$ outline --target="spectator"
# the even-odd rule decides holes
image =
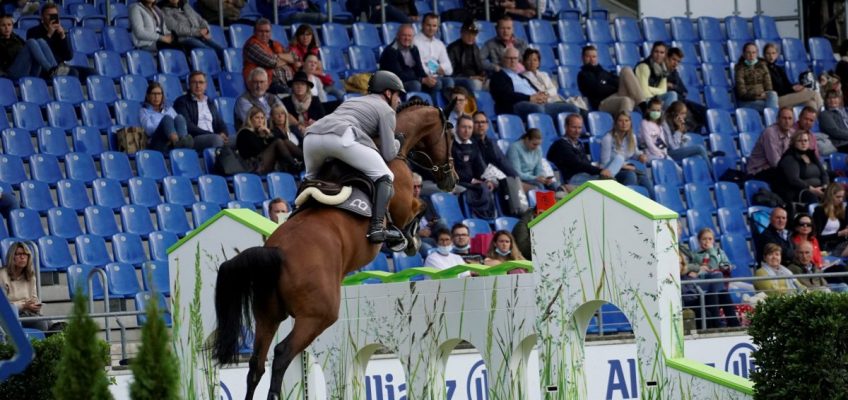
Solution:
[[[304,60],[304,65],[302,70],[306,73],[309,79],[313,84],[312,95],[317,97],[324,104],[330,103],[327,94],[335,96],[337,100],[335,103],[340,103],[344,97],[345,92],[334,85],[332,77],[324,72],[320,67],[321,63],[319,58],[312,54],[308,54]]]
[[[445,44],[440,39],[436,37],[439,27],[439,18],[436,14],[428,13],[423,16],[423,19],[420,32],[414,36],[413,43],[418,50],[425,73],[429,76],[441,81],[441,86],[445,88],[452,88],[454,85],[454,80],[450,77],[453,73],[453,67],[447,52]]]
[[[206,96],[207,82],[205,74],[199,71],[194,71],[189,76],[189,93],[181,96],[174,101],[174,110],[184,117],[187,123],[188,133],[194,138],[194,148],[199,152],[209,147],[220,147],[228,142],[228,135],[226,125],[213,101]]]
[[[452,247],[452,252],[462,257],[464,263],[481,264],[483,260],[482,254],[475,254],[471,253],[471,248],[470,244],[471,240],[470,231],[468,227],[462,223],[456,223],[451,227]]]
[[[564,184],[577,186],[589,180],[598,179],[608,179],[614,176],[609,169],[598,167],[592,164],[589,157],[586,153],[583,143],[579,139],[583,132],[583,118],[577,114],[571,114],[566,119],[566,130],[564,136],[552,144],[547,153],[546,157],[559,171]],[[634,146],[635,151],[635,137]]]
[[[48,45],[54,58],[58,64],[67,66],[70,70],[69,74],[77,76],[82,75],[83,79],[89,75],[94,74],[94,69],[85,67],[72,67],[65,64],[73,58],[73,51],[71,47],[70,40],[59,20],[60,9],[56,3],[48,2],[43,5],[40,13],[41,19],[41,23],[28,29],[26,33],[27,40],[32,39],[43,39]]]
[[[590,45],[582,48],[582,58],[583,64],[577,78],[578,87],[582,95],[587,98],[592,109],[603,111],[613,114],[623,111],[629,112],[634,109],[636,105],[643,101],[642,92],[637,79],[631,68],[625,67],[621,68],[620,76],[605,70],[598,62],[597,49]]]
[[[522,182],[524,191],[532,189],[555,189],[555,177],[544,174],[542,150],[541,151],[542,134],[539,129],[531,128],[521,137],[519,141],[513,142],[508,149],[507,156],[513,168],[517,173]]]
[[[272,107],[271,115],[272,127],[271,131],[274,136],[286,141],[291,142],[292,145],[301,149],[303,140],[302,133],[300,132],[295,120],[291,118],[286,109],[280,102]],[[290,129],[294,126],[294,130]]]
[[[651,56],[638,63],[635,69],[635,74],[638,80],[642,93],[643,99],[649,99],[653,97],[659,98],[662,102],[663,108],[666,108],[678,99],[677,92],[668,89],[667,84],[667,79],[669,72],[666,63],[666,58],[667,46],[662,42],[654,42],[651,51]]]
[[[258,107],[265,112],[266,118],[270,118],[271,110],[274,106],[282,103],[277,96],[267,92],[269,85],[268,74],[261,68],[255,68],[248,74],[247,87],[247,91],[237,98],[235,110],[235,122],[239,126],[246,122],[246,116],[249,109],[253,107]]]
[[[653,186],[644,164],[649,159],[647,155],[638,150],[637,141],[632,128],[632,120],[629,112],[622,111],[617,114],[613,130],[604,135],[601,141],[601,157],[600,164],[620,183],[624,185],[641,185],[653,196]]]
[[[312,96],[311,91],[313,84],[308,78],[305,72],[298,71],[288,85],[292,88],[292,95],[283,99],[283,104],[289,113],[294,117],[301,132],[305,132],[308,127],[313,123],[326,115],[322,103]]]
[[[848,256],[848,224],[846,224],[844,200],[845,200],[845,191],[843,185],[836,183],[831,183],[826,189],[821,203],[815,207],[812,220],[816,230],[816,236],[822,249],[837,257],[844,257]]]
[[[435,250],[427,256],[423,266],[434,268],[440,270],[448,269],[457,265],[465,264],[465,262],[461,256],[452,252],[453,249],[451,233],[446,229],[441,229],[436,234],[436,238],[437,246]],[[467,272],[465,273],[459,275],[461,276],[471,276]]]
[[[258,174],[265,174],[278,170],[296,174],[303,170],[303,153],[297,146],[287,145],[286,141],[274,136],[268,128],[264,112],[260,107],[252,107],[248,112],[248,116],[242,128],[237,134],[236,145],[238,153],[247,169]]]
[[[227,26],[240,21],[241,9],[246,5],[246,0],[198,0],[196,6],[198,13],[207,21],[215,23],[219,23],[220,13],[220,6],[223,6],[223,23]]]
[[[762,113],[765,107],[778,108],[778,98],[777,94],[773,89],[769,71],[765,61],[759,58],[757,47],[754,43],[749,42],[744,45],[743,50],[743,54],[739,59],[734,67],[735,75],[735,88],[738,105],[741,107],[753,108]]]
[[[492,165],[498,168],[508,177],[518,177],[517,173],[512,167],[503,153],[501,149],[495,141],[488,137],[489,125],[489,120],[483,111],[478,111],[473,114],[473,136],[472,141],[477,145],[484,162]]]
[[[798,105],[803,104],[818,110],[822,108],[822,100],[819,92],[806,88],[799,84],[792,84],[790,79],[787,75],[785,68],[777,64],[779,55],[777,46],[773,43],[769,43],[764,46],[763,53],[765,64],[768,69],[772,87],[779,97],[778,104],[781,107]]]
[[[186,121],[184,117],[176,112],[173,107],[167,105],[164,95],[164,91],[160,83],[153,81],[148,84],[144,106],[140,109],[139,118],[148,138],[150,148],[164,153],[173,148],[194,148],[193,138],[188,133]]]
[[[196,48],[208,48],[214,50],[220,59],[223,60],[223,53],[224,47],[213,40],[207,21],[200,16],[192,7],[187,0],[165,0],[158,3],[162,6],[161,10],[164,15],[165,25],[176,37],[176,42],[180,45],[187,51]]]
[[[495,205],[492,192],[497,187],[497,182],[493,180],[488,180],[483,177],[487,165],[483,159],[479,147],[471,141],[473,126],[471,118],[464,116],[458,118],[455,138],[456,142],[451,150],[454,161],[455,170],[459,178],[458,185],[466,189],[464,195],[474,214],[482,218],[493,218],[495,214]]]
[[[825,93],[825,98],[826,110],[821,113],[820,118],[820,127],[823,132],[840,152],[848,152],[848,111],[844,106],[841,93],[832,90]]]
[[[771,184],[778,182],[779,173],[777,169],[780,159],[785,152],[790,146],[790,137],[796,132],[793,126],[794,120],[794,114],[792,109],[788,107],[784,107],[779,110],[778,119],[776,123],[766,128],[755,144],[747,163],[747,172],[759,180],[765,181]]]
[[[559,90],[557,85],[547,72],[539,70],[541,64],[540,53],[538,50],[529,47],[524,53],[522,58],[526,69],[521,75],[527,79],[536,89],[547,94],[547,103],[563,103],[572,106],[575,112],[585,113],[586,110],[584,110],[559,95]],[[556,117],[551,117],[556,121]]]
[[[721,279],[729,277],[733,268],[725,252],[715,246],[714,232],[709,228],[703,228],[698,233],[698,240],[700,247],[693,255],[693,257],[688,264],[698,266],[697,276],[700,279]],[[707,317],[708,327],[714,328],[723,327],[738,327],[739,323],[736,317],[735,307],[724,283],[717,282],[698,284],[707,296],[706,302],[709,306],[707,310]],[[722,318],[719,312],[720,308],[726,317]]]
[[[508,0],[506,1],[501,1],[499,6],[504,7],[504,12],[513,19],[519,21],[528,21],[536,17],[537,11],[536,0]]]
[[[483,61],[483,68],[491,74],[500,71],[502,62],[506,50],[511,48],[516,50],[516,57],[521,54],[527,49],[527,43],[522,39],[515,36],[513,28],[513,20],[508,16],[503,16],[497,20],[496,29],[497,35],[486,42],[481,51],[481,57]],[[516,58],[515,63],[511,69],[517,73],[523,72],[524,68]]]
[[[394,73],[403,81],[406,92],[425,90],[429,92],[437,93],[441,86],[440,82],[435,78],[427,74],[424,69],[418,48],[413,43],[413,37],[414,33],[412,25],[404,24],[398,30],[396,39],[386,47],[380,57],[379,63],[382,70],[387,70]]]
[[[823,267],[824,263],[818,239],[816,237],[816,230],[811,216],[806,213],[796,213],[793,219],[793,227],[792,240],[795,245],[796,250],[801,242],[806,242],[810,244],[812,249],[811,260],[818,268]]]
[[[269,219],[273,222],[281,225],[287,221],[291,214],[290,208],[287,202],[278,197],[271,200],[268,205],[268,209]]]
[[[37,76],[49,77],[68,74],[71,70],[63,64],[58,64],[51,51],[48,44],[42,39],[30,39],[26,41],[14,33],[12,16],[0,16],[0,73],[12,79],[17,79],[28,76]]]
[[[820,135],[827,139],[827,137],[820,133],[814,132],[815,125],[818,114],[817,110],[811,107],[805,106],[799,114],[795,127],[796,131],[803,131],[811,133],[810,148],[817,157],[827,156],[838,151],[830,144],[825,145],[819,150],[816,138],[819,134]]]
[[[320,12],[319,6],[315,3],[309,0],[257,0],[257,10],[266,18],[273,21],[275,12],[274,5],[276,5],[279,24],[284,25],[291,25],[296,23],[311,24],[319,25],[328,21],[327,16]]]
[[[765,256],[765,249],[768,244],[774,244],[778,246],[781,252],[782,257],[788,260],[793,259],[795,247],[793,242],[790,237],[790,232],[786,229],[787,221],[787,211],[780,207],[776,207],[772,209],[769,226],[764,229],[759,235],[756,240],[758,260],[762,261]]]
[[[305,60],[306,56],[310,55],[320,56],[320,46],[317,35],[315,33],[311,25],[307,24],[301,24],[295,31],[294,37],[290,46],[289,51],[294,55],[296,60]],[[297,62],[296,62],[294,67],[298,68],[300,67]]]
[[[243,68],[244,80],[248,82],[248,74],[255,68],[260,67],[266,70],[270,84],[268,91],[275,94],[285,93],[289,90],[286,84],[293,75],[296,68],[296,60],[293,52],[285,52],[283,45],[279,42],[272,40],[271,35],[271,24],[268,19],[259,18],[254,25],[254,34],[244,43],[243,56]]]
[[[677,92],[677,96],[679,100],[684,102],[687,108],[690,112],[689,115],[693,132],[700,132],[702,127],[706,124],[706,116],[707,108],[703,105],[687,99],[688,90],[679,74],[679,65],[684,57],[683,51],[677,47],[673,47],[668,50],[665,63],[668,71],[667,82],[667,89]]]
[[[42,303],[38,296],[36,272],[33,265],[32,252],[29,247],[22,242],[15,242],[9,247],[8,258],[5,268],[0,269],[0,283],[8,301],[16,308],[19,317],[38,317],[42,315]],[[22,321],[21,326],[31,328],[48,331],[48,321],[42,320],[40,321]]]
[[[418,252],[425,258],[430,250],[437,245],[433,232],[447,228],[436,213],[427,198],[421,196],[423,185],[423,179],[421,175],[412,172],[413,192],[413,196],[426,204],[426,206],[419,222],[419,227],[417,234],[421,242],[421,247]]]
[[[818,274],[822,271],[812,262],[813,252],[813,248],[811,244],[805,241],[800,243],[796,248],[795,259],[787,265],[787,269],[791,271],[793,275],[797,276],[797,282],[805,289],[809,291],[821,291],[830,292],[826,279],[820,277],[803,277],[803,275],[812,274]]]
[[[155,0],[142,0],[129,6],[129,15],[132,40],[133,44],[136,48],[153,52],[164,49],[177,47],[171,30],[166,26],[164,14],[160,8],[155,4]]]
[[[489,266],[496,266],[508,261],[525,260],[517,246],[511,233],[505,230],[500,230],[495,232],[491,241],[486,255],[483,264]],[[527,270],[523,268],[513,268],[507,274],[516,274],[527,273]]]
[[[510,47],[504,51],[500,70],[492,75],[490,86],[490,91],[495,103],[495,109],[498,114],[516,114],[525,119],[530,113],[545,113],[555,120],[560,112],[579,112],[578,107],[562,102],[548,102],[549,98],[548,93],[541,91],[532,85],[529,80],[519,74],[517,70],[519,53],[517,49]]]
[[[825,189],[829,181],[827,172],[818,158],[810,147],[810,141],[815,140],[809,132],[803,131],[797,131],[791,138],[791,145],[781,158],[778,165],[781,175],[777,188],[787,204],[798,203],[808,204],[817,202],[823,197]]]
[[[641,132],[642,140],[646,147],[645,152],[649,160],[662,159],[666,159],[670,158],[668,152],[668,145],[665,140],[665,137],[662,126],[663,121],[662,116],[662,111],[663,103],[661,99],[654,97],[648,102],[648,106],[644,113],[640,128]]]
[[[700,156],[705,162],[708,167],[712,165],[705,147],[697,145],[688,145],[685,133],[690,131],[687,127],[687,122],[688,110],[686,104],[682,101],[676,101],[670,105],[666,111],[666,115],[662,127],[664,140],[668,147],[667,152],[670,157],[679,162],[688,157],[695,156]]]
[[[755,289],[765,292],[768,296],[795,293],[803,291],[802,286],[796,279],[792,278],[792,272],[781,264],[782,257],[781,252],[781,247],[773,243],[767,243],[764,248],[764,254],[762,263],[755,273],[756,276],[766,276],[778,278],[779,279],[754,281]]]
[[[462,86],[466,88],[470,91],[482,90],[486,77],[486,72],[480,50],[476,44],[476,38],[479,30],[476,24],[472,21],[467,21],[462,24],[460,38],[447,46],[447,51],[450,62],[454,69],[453,77],[455,86]]]
[[[476,109],[469,110],[469,103],[468,99],[471,97],[467,90],[463,87],[455,87],[451,89],[450,101],[451,100],[455,101],[453,110],[448,117],[448,121],[453,125],[456,126],[457,118],[462,115],[466,115],[470,116]]]

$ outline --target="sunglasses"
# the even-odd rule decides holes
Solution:
[[[799,227],[810,227],[813,225],[810,223],[803,223],[803,222],[798,224]]]

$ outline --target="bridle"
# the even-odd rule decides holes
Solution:
[[[407,155],[399,154],[397,158],[407,161],[416,166],[422,169],[427,170],[432,172],[436,180],[440,182],[454,175],[453,160],[450,150],[450,146],[451,140],[448,129],[449,122],[441,109],[437,108],[439,111],[442,124],[442,130],[441,135],[445,142],[445,158],[446,162],[437,166],[430,156],[423,151],[411,149]]]

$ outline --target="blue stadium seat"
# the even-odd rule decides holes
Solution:
[[[0,217],[0,238],[8,238],[9,234],[7,229],[7,225],[5,220],[1,215]]]
[[[343,25],[336,23],[323,23],[321,26],[321,31],[323,40],[322,45],[326,46],[335,47],[339,49],[347,48],[352,44],[349,36],[347,32],[347,28]]]
[[[607,20],[593,19],[586,20],[586,30],[589,41],[598,44],[608,45],[614,42]]]
[[[240,24],[234,24],[229,27],[229,33],[230,47],[239,49],[243,48],[246,41],[252,36],[253,32],[253,27],[248,25]]]
[[[187,77],[191,70],[184,54],[182,51],[171,49],[164,49],[158,51],[159,68],[159,72],[176,75],[182,78]]]
[[[148,261],[140,235],[132,233],[116,233],[111,238],[114,257],[116,261],[133,265],[140,267],[142,263]]]
[[[726,38],[721,28],[721,21],[714,17],[698,17],[698,30],[701,40],[717,40],[722,41],[726,39]]]
[[[497,116],[497,125],[500,138],[510,141],[518,140],[525,132],[524,124],[519,116],[511,114],[502,114]]]
[[[717,64],[712,66],[714,68],[723,68],[728,62],[727,58],[725,54],[722,42],[714,41],[701,41],[699,44],[702,63]],[[711,81],[707,78],[706,78],[709,84]],[[715,82],[711,84],[718,84]]]
[[[726,89],[732,86],[728,80],[726,64],[709,63],[705,63],[701,65],[705,84],[723,88]]]
[[[710,170],[705,160],[702,157],[694,156],[686,158],[682,161],[685,181],[689,183],[714,184],[714,180],[711,175]]]
[[[111,208],[95,205],[89,206],[84,209],[84,215],[86,230],[89,234],[96,235],[106,238],[108,238],[115,234],[121,232],[116,222],[114,213]]]
[[[135,268],[127,263],[119,262],[107,264],[104,268],[108,277],[108,287],[110,298],[134,298],[137,293],[143,292],[136,276]]]
[[[557,71],[558,81],[561,92],[567,96],[577,96],[581,95],[577,84],[577,76],[581,66],[560,66]],[[479,108],[479,96],[478,98],[478,110]],[[495,115],[493,114],[487,114],[488,115]]]
[[[49,184],[54,185],[63,178],[60,166],[56,157],[48,154],[36,154],[29,157],[29,161],[32,178]]]
[[[730,93],[731,89],[727,87],[713,86],[707,85],[709,86],[705,86],[705,98],[707,107],[712,109],[714,108],[731,111],[735,109],[735,105]]]
[[[725,233],[737,234],[747,238],[751,238],[751,234],[746,223],[746,219],[743,214],[743,210],[739,208],[720,207],[717,212],[719,224],[721,231]]]
[[[198,180],[198,189],[201,201],[210,202],[222,206],[226,204],[231,200],[226,179],[217,175],[203,175]],[[273,196],[274,191],[273,186],[272,179],[269,174],[269,187]]]
[[[731,271],[731,277],[746,277],[751,276],[751,266],[755,265],[756,263],[751,251],[748,247],[746,239],[742,236],[733,233],[729,233],[721,236],[721,247],[727,254],[731,262],[736,268]]]
[[[713,212],[715,211],[716,207],[711,198],[710,190],[711,184],[703,183],[688,183],[684,185],[684,192],[687,203],[687,208],[702,210]]]
[[[385,254],[381,253],[377,253],[377,256],[370,262],[361,268],[359,271],[380,271],[389,272],[388,262]]]
[[[745,182],[744,187],[745,196],[747,204],[753,205],[753,196],[762,188],[767,190],[771,190],[769,184],[763,181],[755,180],[749,180]]]
[[[67,153],[64,157],[67,178],[78,180],[84,182],[91,182],[98,177],[93,159],[89,154],[80,152]]]
[[[141,104],[139,102],[131,100],[117,100],[114,104],[115,116],[116,124],[120,126],[134,126],[139,127],[141,126],[140,115]]]
[[[172,245],[178,241],[178,237],[174,234],[170,232],[160,231],[150,233],[149,237],[150,259],[156,261],[168,261],[167,249]]]
[[[733,120],[729,111],[722,109],[711,109],[707,111],[707,123],[709,132],[714,133],[720,133],[728,135],[735,135],[737,131],[733,124]]]
[[[3,149],[6,154],[14,155],[20,157],[28,157],[36,153],[36,152],[32,143],[30,133],[26,130],[14,128],[7,128],[2,131],[2,139]]]
[[[0,154],[0,179],[1,182],[11,185],[17,185],[26,180],[27,180],[27,176],[25,172],[23,162],[21,158],[17,156],[6,154]]]
[[[112,125],[112,119],[108,107],[105,103],[97,101],[83,101],[80,106],[82,116],[82,120],[84,125],[96,128],[102,131],[107,131]]]
[[[469,229],[469,233],[472,238],[480,234],[492,233],[491,227],[487,221],[483,219],[475,218],[467,218],[462,221]]]
[[[129,196],[132,204],[140,205],[151,209],[162,203],[158,187],[156,181],[150,178],[134,177],[128,181]]]
[[[357,46],[352,46],[348,48],[348,52],[350,63],[350,73],[372,73],[378,69],[377,59],[373,51],[369,48]],[[324,53],[324,49],[322,46],[322,58]]]
[[[167,261],[157,261],[153,260],[142,264],[142,282],[146,291],[155,291],[160,292],[166,296],[170,296],[170,284],[169,269]]]
[[[120,83],[123,99],[141,102],[146,101],[146,90],[148,85],[147,80],[144,76],[138,75],[125,75],[120,77]],[[172,101],[175,99],[167,99],[167,101]]]
[[[136,153],[135,162],[136,160],[136,168],[138,172],[138,176],[150,178],[157,180],[161,180],[170,174],[167,168],[163,154],[161,152],[150,150],[143,150]]]
[[[108,151],[101,154],[101,171],[104,178],[114,179],[124,183],[134,176],[126,153],[114,151]]]
[[[108,51],[112,51],[118,54],[124,54],[130,51],[134,50],[130,34],[127,29],[121,27],[111,26],[105,28],[103,31],[103,40],[104,48]],[[119,3],[111,3],[114,5],[121,4]]]
[[[133,50],[127,53],[127,72],[134,75],[139,75],[147,79],[149,79],[158,72],[157,70],[155,62],[150,52],[143,50]]]
[[[9,107],[19,101],[17,97],[14,83],[10,80],[6,78],[0,78],[0,107]]]
[[[828,166],[831,171],[848,171],[848,154],[842,153],[837,152],[830,155],[827,159]]]
[[[557,139],[558,139],[559,135],[554,125],[553,119],[548,114],[542,113],[532,113],[527,116],[527,127],[539,129],[542,133],[543,137],[543,143],[551,143]]]
[[[444,221],[447,226],[451,226],[462,221],[465,218],[461,210],[457,196],[450,193],[433,193],[431,196],[431,201],[436,213]]]
[[[159,311],[162,313],[162,317],[164,322],[167,327],[171,327],[172,323],[172,319],[170,311],[169,311],[164,297],[162,293],[140,292],[134,297],[134,301],[136,310],[142,311],[146,310],[146,305],[151,301],[157,301]],[[145,324],[147,319],[146,314],[139,314],[137,317],[137,322],[140,327]]]
[[[150,233],[154,231],[154,227],[150,215],[149,209],[145,206],[134,204],[120,206],[120,213],[122,226],[124,232],[135,234],[146,238]]]
[[[579,67],[582,66],[582,50],[583,44],[569,43],[559,43],[557,46],[557,51],[559,55],[559,62],[560,66],[575,66]],[[575,76],[575,83],[576,81],[576,74]]]
[[[567,0],[553,0],[547,3],[547,8],[543,14],[543,18],[555,20],[559,19],[578,20],[580,19],[580,11],[571,4],[571,1]]]
[[[71,46],[74,51],[89,55],[93,54],[97,51],[101,49],[100,43],[94,30],[81,27],[76,27],[70,30],[70,38]]]
[[[190,179],[182,176],[169,176],[163,179],[163,189],[165,198],[165,202],[180,205],[186,208],[190,208],[197,200],[194,193]]]
[[[495,219],[495,230],[505,230],[511,233],[515,225],[520,221],[514,217],[502,216],[504,217],[499,217]]]
[[[54,98],[58,101],[64,101],[78,106],[85,98],[81,83],[78,78],[68,75],[70,76],[57,76],[53,77],[52,83],[54,90]]]
[[[741,211],[746,209],[747,205],[742,192],[738,185],[732,182],[717,182],[715,185],[715,194],[717,202],[717,207],[722,208],[737,209]]]
[[[665,25],[665,21],[663,19],[655,17],[643,17],[641,22],[645,37],[645,40],[649,42],[655,42],[660,41],[668,44],[672,39]],[[691,30],[691,21],[689,26]]]
[[[381,25],[381,31],[382,35],[383,43],[388,44],[395,40],[397,32],[401,24],[397,22],[387,22]]]
[[[754,133],[755,132],[744,132],[740,133],[739,138],[739,145],[740,151],[742,156],[746,158],[750,156],[757,141],[762,131]]]
[[[73,105],[66,102],[55,101],[47,104],[47,108],[48,122],[51,127],[63,130],[70,130],[80,125]]]
[[[421,255],[417,253],[412,256],[408,256],[402,252],[394,252],[393,255],[394,272],[399,272],[411,268],[420,267],[424,267],[424,261],[421,256]]]
[[[758,39],[762,39],[774,42],[780,42],[780,36],[774,18],[767,15],[755,15],[752,19],[752,23],[754,32],[754,36]]]
[[[50,234],[66,240],[72,240],[77,236],[83,234],[75,210],[64,207],[55,207],[48,210],[47,214],[48,228]]]
[[[355,45],[370,48],[374,50],[378,49],[383,44],[380,38],[379,33],[375,25],[365,22],[357,22],[353,24],[353,39]]]
[[[727,16],[724,21],[727,34],[727,39],[731,40],[750,41],[754,41],[748,26],[748,22],[745,18],[738,16]]]
[[[528,23],[530,42],[536,44],[545,44],[551,46],[556,45],[559,41],[554,31],[554,29],[550,21],[542,19],[531,19]]]
[[[797,84],[799,75],[806,71],[810,70],[808,62],[802,61],[787,61],[784,65],[786,71],[789,78],[789,82],[793,84]]]
[[[52,101],[48,87],[46,83],[43,79],[36,77],[25,77],[20,78],[18,87],[20,91],[21,100],[25,102],[32,103],[39,106],[43,106]]]
[[[193,221],[195,228],[200,226],[209,219],[216,215],[217,213],[221,211],[221,207],[218,204],[210,202],[197,202],[192,205],[192,215]]]
[[[680,63],[688,66],[692,65],[692,68],[697,68],[701,63],[696,46],[701,45],[697,42],[677,41],[671,42],[672,47],[678,47],[683,51],[684,57]],[[700,89],[701,84],[699,83],[693,85],[692,89]],[[684,81],[688,84],[694,81]],[[700,82],[697,78],[695,81]]]
[[[95,204],[115,210],[119,209],[126,204],[121,185],[117,180],[105,178],[97,178],[92,183],[92,188]]]
[[[614,123],[612,117],[609,113],[597,111],[593,111],[589,113],[588,120],[588,127],[593,136],[597,138],[602,138],[607,133],[612,130]]]
[[[80,212],[84,209],[92,204],[83,181],[72,179],[65,179],[57,182],[57,195],[60,205]]]
[[[474,96],[477,102],[478,110],[483,111],[489,118],[491,121],[496,115],[494,105],[494,101],[489,92],[480,90],[482,91],[474,91]]]
[[[235,107],[236,99],[232,97],[220,97],[214,99],[214,103],[222,117],[225,123],[230,129],[231,131],[235,131]]]
[[[112,80],[104,76],[96,75],[90,75],[86,80],[86,85],[89,95],[89,99],[102,102],[109,104],[116,102],[119,98]]]
[[[183,207],[174,204],[164,203],[156,206],[157,221],[159,229],[160,230],[173,233],[181,237],[191,230],[191,228],[185,214]]]
[[[218,75],[219,87],[221,92],[221,96],[233,98],[236,98],[246,91],[246,88],[243,76],[240,72],[222,72]]]
[[[737,108],[735,114],[737,127],[739,132],[745,132],[759,135],[764,129],[763,123],[759,113],[756,110],[748,108]]]
[[[61,129],[49,127],[38,129],[37,135],[39,146],[39,151],[42,153],[55,156],[64,156],[70,152],[65,132]]]
[[[614,46],[616,58],[618,65],[631,67],[632,68],[643,59],[636,44],[635,43],[621,42],[616,42]]]
[[[598,59],[598,64],[608,70],[616,70],[616,65],[611,55],[610,51],[612,48],[613,43],[589,43],[596,47],[597,51]]]
[[[346,74],[347,68],[344,58],[341,51],[328,47],[321,47],[319,50],[320,57],[322,62],[323,70],[341,75]],[[364,47],[352,46],[351,48],[358,47],[356,48],[367,50],[370,54],[372,60],[374,57],[374,53],[369,49]]]
[[[72,255],[71,255],[67,241],[63,238],[56,236],[43,236],[37,239],[40,259],[40,271],[66,271],[74,262]]]
[[[674,161],[667,159],[656,159],[651,161],[651,165],[654,181],[656,184],[665,185],[671,188],[680,188],[683,184],[678,171],[678,168]]]
[[[274,198],[279,197],[291,204],[293,204],[297,193],[297,184],[293,175],[287,173],[275,172],[267,175],[267,179],[269,190],[269,197]]]
[[[738,160],[739,156],[736,151],[736,147],[731,135],[726,133],[713,133],[709,135],[710,149],[714,152],[724,152],[724,155],[734,160]]]
[[[224,51],[224,69],[228,72],[236,73],[241,74],[243,70],[243,57],[241,49],[231,48],[226,48]]]
[[[254,203],[245,201],[234,200],[229,202],[228,202],[225,208],[228,209],[248,209],[254,211],[258,210]]]
[[[221,71],[221,64],[214,50],[207,48],[196,48],[191,50],[191,66],[193,70],[205,72],[208,80],[218,76]],[[160,50],[160,60],[162,53]]]
[[[808,57],[803,43],[800,39],[794,38],[784,38],[781,40],[782,46],[782,53],[785,61],[796,61],[806,63],[808,62]]]
[[[29,180],[21,183],[20,188],[20,192],[21,206],[25,208],[34,210],[43,214],[55,206],[51,194],[49,186],[47,183],[35,180]]]
[[[11,236],[20,239],[34,241],[40,237],[46,235],[42,226],[38,211],[23,208],[10,211],[9,216],[9,225]]]
[[[170,157],[172,172],[173,175],[178,176],[185,176],[195,181],[202,173],[200,166],[200,162],[196,152],[189,149],[174,149],[170,151]]]
[[[256,206],[261,204],[261,203],[268,198],[263,189],[261,178],[255,174],[246,173],[236,174],[233,178],[233,183],[235,196],[236,200],[252,203]]]
[[[175,99],[184,93],[183,87],[179,76],[172,74],[160,73],[155,75],[153,79],[161,84],[163,89],[164,93],[166,99]],[[210,89],[208,85],[206,94],[209,95],[211,90],[214,92],[214,85],[209,85],[213,87]]]
[[[46,126],[46,124],[42,116],[40,108],[37,104],[26,102],[17,102],[12,107],[13,121],[15,126],[32,132]]]
[[[76,264],[71,266],[67,269],[68,289],[68,296],[73,299],[78,289],[87,299],[92,298],[96,300],[102,300],[104,297],[103,283],[100,277],[96,276],[92,278],[92,290],[89,294],[88,276],[95,267],[92,265]]]
[[[715,225],[711,217],[712,211],[708,209],[697,210],[699,209],[688,208],[686,212],[686,218],[689,231],[693,236],[703,228],[711,228],[716,235],[719,235],[719,230]]]
[[[640,29],[638,21],[631,17],[617,17],[614,21],[616,35],[618,42],[635,43],[643,43],[645,40]]]
[[[822,61],[829,62],[835,65],[835,56],[831,44],[828,39],[821,37],[813,37],[808,39],[808,43],[811,59],[814,61]]]
[[[586,37],[580,21],[578,21],[567,19],[566,20],[560,19],[557,24],[559,34],[560,42],[581,45],[586,42]]]

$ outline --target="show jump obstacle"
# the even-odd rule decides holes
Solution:
[[[521,265],[534,273],[506,275],[509,266],[490,268],[466,265],[442,271],[418,267],[394,274],[366,271],[348,278],[342,294],[339,320],[315,340],[309,351],[309,361],[289,369],[284,380],[283,397],[305,399],[309,388],[305,366],[315,363],[323,370],[329,399],[365,399],[364,372],[370,356],[381,347],[395,353],[405,369],[408,400],[445,399],[444,369],[448,357],[459,342],[468,341],[478,349],[488,369],[489,399],[526,399],[532,391],[547,399],[587,399],[587,372],[584,368],[584,337],[593,314],[606,302],[616,305],[628,318],[636,338],[641,399],[750,399],[753,392],[751,382],[684,357],[677,242],[677,214],[613,181],[593,181],[585,184],[530,223],[534,262]],[[250,210],[224,210],[169,249],[172,290],[173,338],[183,377],[184,398],[219,398],[218,372],[204,346],[215,328],[214,287],[218,265],[241,250],[261,245],[276,225]],[[527,371],[528,356],[535,347],[539,355],[539,371]],[[483,276],[455,280],[457,273],[473,269]],[[528,374],[538,374],[541,388],[528,388]],[[281,328],[276,340],[281,340],[292,327],[289,319]],[[364,279],[377,277],[383,284],[359,285]],[[431,279],[410,283],[409,277],[424,274]]]

